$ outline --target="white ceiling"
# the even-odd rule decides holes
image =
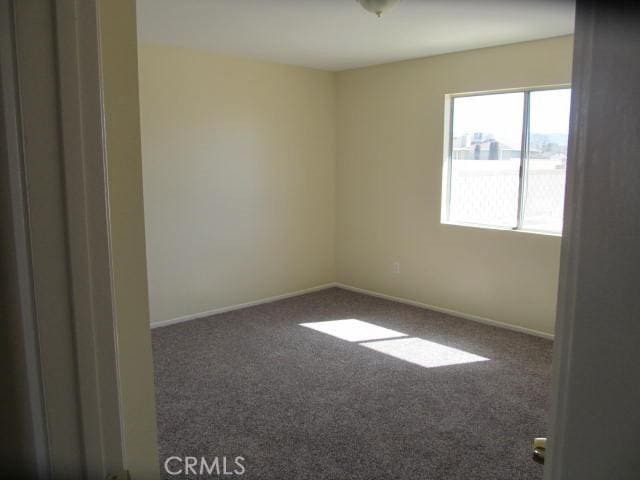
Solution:
[[[402,0],[380,19],[365,10],[354,0],[138,0],[138,28],[140,41],[196,48],[224,54],[257,58],[283,63],[329,70],[341,70],[438,54],[563,35],[573,32],[574,0]]]

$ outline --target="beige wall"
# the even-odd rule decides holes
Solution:
[[[572,37],[563,37],[334,73],[224,57],[193,50],[148,44],[140,47],[141,108],[148,265],[152,322],[167,320],[291,292],[334,281],[543,332],[553,333],[560,244],[559,237],[440,224],[445,94],[559,84],[570,82]],[[392,262],[401,262],[401,274],[392,273]]]
[[[193,50],[155,45],[141,45],[139,57],[145,209],[149,282],[152,322],[166,320],[308,288],[333,281],[335,277],[334,227],[335,211],[335,79],[332,73],[255,61],[229,58]]]
[[[143,480],[159,478],[155,409],[145,255],[145,239],[142,185],[142,163],[141,159],[137,61],[136,15],[134,0],[109,0],[100,2],[100,35],[102,55],[106,141],[111,237],[114,299],[117,327],[118,368],[124,443],[125,468],[129,470],[131,478]]]
[[[572,36],[446,55],[338,73],[337,280],[343,283],[548,333],[553,333],[561,238],[516,232],[440,225],[445,94],[568,83],[571,77]],[[396,261],[401,263],[401,274],[392,274],[392,264]]]

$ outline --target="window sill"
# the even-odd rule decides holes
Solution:
[[[471,228],[483,230],[494,230],[506,232],[510,232],[531,235],[538,235],[561,238],[563,233],[538,230],[526,229],[519,229],[513,228],[478,224],[457,222],[440,221],[440,224],[444,226]]]

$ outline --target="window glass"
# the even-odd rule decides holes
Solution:
[[[530,90],[516,92],[454,97],[451,104],[452,116],[448,162],[445,172],[443,198],[443,220],[451,223],[519,229],[541,232],[560,233],[562,229],[571,93],[570,88]]]
[[[522,225],[524,229],[554,232],[561,232],[562,227],[569,124],[570,104],[570,89],[535,91],[530,93],[530,110],[529,149]]]
[[[503,227],[516,227],[518,222],[519,177],[524,111],[524,92],[497,94],[453,98],[453,129],[451,143],[451,152],[448,221],[455,223],[467,223]]]

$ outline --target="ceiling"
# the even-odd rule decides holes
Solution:
[[[366,11],[354,0],[138,0],[138,28],[140,41],[203,49],[218,53],[263,59],[282,63],[335,71],[439,54],[563,35],[573,33],[574,0],[402,0],[380,18]]]

